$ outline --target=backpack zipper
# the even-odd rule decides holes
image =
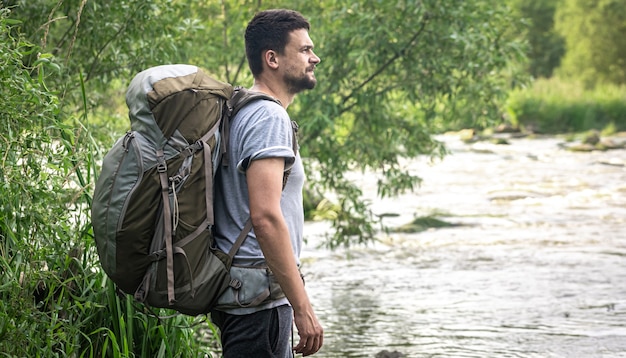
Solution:
[[[111,184],[111,193],[114,192],[117,182],[118,175],[121,167],[126,158],[128,151],[128,143],[134,138],[134,134],[130,131],[127,131],[122,141],[123,153],[121,159],[117,163],[115,170],[111,177],[112,177]],[[120,215],[116,227],[115,236],[119,232],[121,224],[119,222],[123,215]],[[113,197],[112,195],[108,198],[106,207],[110,208]],[[108,222],[111,211],[107,209],[106,213],[106,217],[105,221]]]
[[[143,176],[142,158],[141,151],[139,150],[137,145],[133,145],[133,142],[136,141],[135,132],[128,132],[124,139],[123,146],[125,150],[125,154],[120,162],[120,166],[126,159],[127,154],[132,146],[136,157],[136,162],[138,165],[138,170],[137,180],[130,190],[129,189],[128,194],[125,198],[124,203],[120,212],[120,219],[117,226],[116,230],[116,234],[120,231],[123,224],[123,218],[124,218],[131,198],[139,184],[142,180]]]

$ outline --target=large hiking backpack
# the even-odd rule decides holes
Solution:
[[[247,91],[213,79],[193,65],[165,65],[151,68],[137,74],[130,83],[126,97],[132,129],[114,145],[103,160],[101,174],[95,187],[92,209],[92,225],[101,265],[105,272],[123,292],[134,295],[137,300],[153,307],[174,309],[184,314],[193,315],[208,313],[222,292],[230,285],[238,285],[231,280],[228,272],[234,255],[250,230],[251,224],[246,227],[229,253],[222,252],[215,248],[213,236],[213,180],[226,146],[230,118],[245,104],[256,99],[272,99],[264,95]]]

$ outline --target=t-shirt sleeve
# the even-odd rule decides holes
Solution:
[[[241,130],[240,142],[241,150],[241,155],[237,162],[238,171],[245,172],[252,161],[267,158],[285,158],[285,170],[291,169],[295,161],[295,154],[293,150],[293,131],[291,121],[287,113],[282,106],[270,101],[259,101],[259,103],[252,103],[250,110],[240,114],[245,115],[247,120]]]

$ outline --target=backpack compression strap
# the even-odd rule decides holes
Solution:
[[[171,180],[167,174],[167,165],[164,156],[164,150],[157,150],[158,169],[162,192],[164,224],[164,237],[166,252],[166,263],[167,281],[168,301],[170,305],[175,304],[174,255],[175,251],[180,252],[178,247],[174,248],[173,243],[172,210],[170,206],[169,193]],[[202,232],[201,228],[214,224],[213,197],[212,190],[207,190],[213,187],[213,171],[211,155],[211,149],[206,143],[210,138],[214,136],[220,126],[219,120],[205,135],[196,142],[202,147],[203,155],[206,184],[205,197],[207,216],[204,222],[200,225],[198,230],[196,230],[186,237],[180,240],[177,246],[181,246],[196,237]],[[193,284],[192,279],[189,284]]]
[[[156,152],[158,164],[157,170],[159,174],[163,204],[164,226],[164,236],[166,247],[167,286],[168,288],[168,302],[173,305],[175,301],[174,290],[173,252],[172,239],[173,235],[171,209],[169,201],[169,180],[167,176],[167,165],[164,156],[164,151],[160,149]]]

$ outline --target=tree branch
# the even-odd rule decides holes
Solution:
[[[242,56],[236,71],[233,77],[230,81],[230,83],[235,84],[237,83],[237,79],[243,68],[245,63],[246,63],[246,54],[242,55]]]
[[[401,58],[414,46],[417,39],[423,32],[428,22],[428,17],[424,16],[420,27],[407,43],[405,47],[384,63],[372,74],[360,84],[353,89],[349,94],[343,97],[342,102],[346,102],[350,99],[356,95],[356,93],[369,83],[371,82],[379,75],[383,72],[396,61]],[[342,113],[346,111],[342,110],[339,112]],[[353,106],[347,107],[349,108]]]
[[[394,84],[394,85],[386,87],[381,90],[374,93],[373,95],[377,97],[378,96],[385,94],[398,87],[400,87],[400,85]],[[340,115],[351,110],[353,108],[358,104],[357,102],[353,102],[353,103],[347,106],[342,108],[338,113]]]

